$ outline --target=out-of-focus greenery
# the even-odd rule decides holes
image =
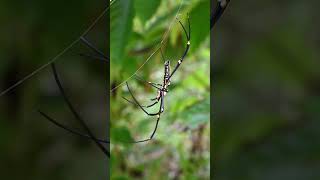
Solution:
[[[320,135],[320,97],[319,24],[317,20],[319,16],[318,9],[320,2],[315,0],[308,1],[290,0],[279,1],[270,0],[268,1],[232,1],[226,12],[214,32],[214,44],[215,50],[214,59],[213,78],[215,90],[213,94],[215,103],[214,110],[214,138],[213,142],[214,150],[212,154],[214,161],[213,173],[216,180],[228,180],[232,179],[243,180],[316,180],[320,179],[320,173],[319,169],[320,163],[319,155],[320,145],[319,141]]]
[[[122,96],[132,99],[124,83],[111,93],[111,147],[112,151],[111,174],[111,179],[209,179],[210,171],[209,159],[210,155],[209,142],[210,129],[209,125],[210,103],[209,59],[210,55],[209,44],[209,24],[210,0],[184,0],[178,17],[187,27],[187,14],[189,13],[191,25],[191,50],[176,73],[173,77],[169,91],[165,98],[164,113],[162,113],[158,129],[153,140],[146,143],[134,144],[122,143],[123,141],[138,140],[149,138],[154,128],[156,121],[156,117],[150,117],[144,114],[138,107],[123,100]],[[111,80],[112,88],[116,87],[132,75],[147,59],[156,49],[167,31],[168,40],[163,43],[163,50],[165,58],[171,60],[171,68],[173,68],[182,55],[187,43],[184,32],[175,18],[180,1],[172,0],[163,1],[153,0],[148,1],[140,0],[117,0],[111,10]],[[162,83],[164,67],[160,52],[156,52],[137,74],[148,81]],[[156,90],[132,77],[128,82],[133,92],[141,104],[151,104],[150,98],[154,98],[157,94]],[[158,106],[147,110],[154,113],[159,110]],[[173,23],[169,32],[168,30],[171,22]]]
[[[1,179],[24,180],[71,180],[106,179],[106,158],[91,142],[70,134],[56,127],[38,114],[37,110],[40,109],[61,122],[76,129],[81,129],[68,109],[60,94],[49,67],[6,95],[0,98],[0,173]],[[0,6],[0,92],[48,61],[78,37],[99,14],[106,6],[105,1],[71,0],[66,1],[60,0],[51,1],[35,0],[23,1],[19,0],[1,0]],[[78,43],[58,60],[56,64],[67,93],[77,109],[100,139],[106,137],[106,103],[105,90],[106,68],[99,62],[92,61],[77,57],[77,53],[90,53],[85,47]],[[103,21],[99,22],[88,35],[89,39],[100,48],[106,48],[107,18],[105,17]]]

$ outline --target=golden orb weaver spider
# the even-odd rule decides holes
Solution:
[[[151,135],[148,139],[136,141],[129,141],[124,143],[139,143],[148,141],[152,139],[156,132],[161,115],[164,111],[164,98],[167,92],[170,85],[171,79],[173,75],[177,70],[180,66],[185,58],[190,48],[191,29],[190,24],[189,15],[188,18],[188,32],[179,19],[178,21],[183,29],[187,39],[187,43],[186,48],[182,56],[171,73],[170,66],[170,60],[165,61],[164,66],[164,76],[162,84],[158,84],[146,81],[136,75],[136,78],[141,81],[145,82],[158,90],[158,93],[156,97],[152,99],[153,103],[147,106],[143,106],[137,101],[130,88],[128,83],[126,82],[127,87],[134,101],[129,100],[124,97],[123,98],[127,101],[138,106],[147,114],[150,116],[157,116],[156,126]],[[74,130],[60,123],[56,120],[45,113],[39,110],[39,113],[45,118],[57,126],[71,133],[93,140],[100,149],[106,154],[110,156],[109,152],[103,147],[102,143],[109,144],[110,141],[99,139],[95,137],[79,114],[75,109],[70,101],[67,96],[62,85],[56,68],[54,63],[51,65],[54,76],[56,82],[62,95],[70,110],[73,114],[75,118],[82,126],[88,133],[88,135],[82,133],[76,130]],[[101,52],[97,49],[86,39],[82,38],[82,42],[96,53],[96,55],[87,55],[79,54],[82,56],[104,61],[108,61],[108,57],[101,55]],[[160,110],[156,113],[148,113],[144,108],[144,107],[148,108],[153,106],[159,103],[160,101]]]
[[[156,84],[151,82],[147,82],[138,76],[135,77],[139,80],[147,83],[158,90],[158,94],[157,94],[156,98],[151,99],[151,101],[155,101],[154,103],[146,106],[142,106],[136,99],[132,92],[127,82],[126,84],[128,89],[134,101],[129,100],[123,97],[125,100],[138,106],[146,113],[149,114],[144,108],[148,108],[153,106],[160,101],[160,109],[158,112],[153,114],[157,116],[156,126],[150,137],[150,138],[143,140],[131,142],[132,143],[136,143],[148,141],[152,139],[157,129],[161,114],[164,110],[164,105],[163,103],[164,97],[168,91],[168,87],[170,86],[170,81],[173,74],[174,74],[181,64],[189,50],[190,46],[190,38],[191,30],[190,25],[189,18],[188,16],[189,31],[189,35],[183,25],[179,20],[179,22],[183,29],[185,33],[188,40],[187,45],[185,52],[182,57],[178,62],[172,73],[170,75],[170,61],[165,61],[165,72],[163,84]],[[86,135],[67,127],[64,125],[53,119],[44,113],[39,111],[46,119],[50,121],[57,126],[71,133],[93,140],[102,151],[106,153],[109,158],[110,156],[109,151],[105,151],[101,143],[110,143],[110,141],[98,139],[91,133],[86,124],[81,118],[78,119],[85,128],[90,135]],[[217,6],[215,10],[212,14],[210,20],[210,29],[213,29],[216,23],[220,18],[230,1],[231,0],[218,0]],[[85,39],[81,38],[82,42],[87,45],[87,46],[98,54],[98,56],[92,55],[80,54],[81,56],[104,61],[110,61],[106,56],[101,56],[101,55],[94,46]],[[55,76],[56,81],[59,87],[61,92],[64,93],[62,86],[60,83],[54,64],[52,64],[53,71],[56,75]],[[73,108],[72,104],[68,104],[70,109],[71,109],[74,114],[77,119],[78,117],[77,112],[72,110]],[[66,100],[67,100],[67,96],[63,95]]]
[[[128,89],[134,101],[132,101],[123,97],[125,100],[138,106],[143,111],[147,114],[153,116],[157,116],[157,120],[155,128],[150,137],[150,138],[143,140],[131,142],[129,143],[136,143],[143,142],[151,140],[156,132],[160,118],[161,114],[164,110],[164,102],[163,104],[164,97],[168,92],[168,88],[170,85],[170,81],[172,76],[180,66],[189,50],[190,46],[191,31],[189,17],[188,18],[189,34],[183,25],[180,20],[179,22],[183,29],[186,35],[187,39],[187,44],[186,49],[182,57],[178,62],[171,74],[170,73],[170,61],[166,61],[164,65],[165,69],[163,84],[158,84],[146,81],[136,75],[135,76],[138,80],[142,81],[157,89],[158,93],[156,97],[150,100],[155,101],[154,103],[146,106],[140,104],[132,93],[130,87],[128,83],[126,83]],[[98,139],[94,137],[92,133],[90,133],[90,129],[88,129],[89,135],[83,134],[77,131],[67,127],[40,111],[39,111],[46,119],[50,121],[57,126],[69,132],[92,140],[102,149],[104,149],[104,147],[101,148],[101,143],[110,143],[110,141]],[[218,4],[215,10],[212,14],[210,19],[211,23],[210,29],[212,29],[220,18],[230,1],[231,0],[219,0],[217,4]],[[98,56],[92,55],[79,54],[82,56],[100,60],[105,61],[110,61],[106,56],[101,56],[100,52],[97,52],[93,45],[84,39],[81,41],[87,45],[87,46],[98,54]],[[149,114],[144,108],[149,108],[160,102],[160,108],[158,113]],[[61,92],[64,93],[63,88],[61,84],[55,68],[53,63],[52,68],[55,74],[55,78]],[[75,117],[79,119],[85,128],[87,127],[86,123],[79,117],[78,117],[77,112],[72,110],[73,108],[72,104],[68,104],[70,109],[74,113]],[[63,95],[67,102],[68,102],[67,97]],[[110,154],[107,150],[107,154],[110,158]]]

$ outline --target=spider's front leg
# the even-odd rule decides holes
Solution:
[[[182,63],[184,59],[189,51],[190,47],[191,34],[191,30],[189,16],[188,17],[188,31],[189,29],[188,34],[186,30],[186,29],[183,24],[182,24],[180,20],[179,19],[179,24],[180,24],[182,28],[185,33],[187,39],[187,43],[186,48],[180,60],[178,60],[178,62],[172,72],[169,78],[169,80],[170,80],[174,73],[175,73]]]

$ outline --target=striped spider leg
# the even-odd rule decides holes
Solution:
[[[145,82],[151,86],[157,89],[157,96],[154,98],[150,100],[152,101],[156,101],[149,105],[141,105],[133,94],[129,85],[126,81],[126,84],[127,88],[132,98],[132,100],[130,100],[124,97],[122,98],[124,99],[130,103],[135,105],[139,107],[143,112],[149,116],[155,116],[157,117],[155,127],[149,138],[143,140],[135,141],[135,143],[145,142],[153,139],[154,136],[157,130],[161,115],[164,111],[164,98],[168,92],[168,89],[170,85],[171,79],[173,75],[178,69],[182,63],[186,56],[190,48],[191,29],[190,24],[189,15],[188,18],[188,34],[186,30],[186,29],[179,19],[178,21],[182,28],[185,34],[187,39],[187,43],[186,48],[182,56],[178,61],[178,62],[171,73],[170,66],[170,62],[169,60],[165,61],[164,66],[164,73],[163,82],[162,84],[158,84],[150,82],[148,82],[137,76],[135,77],[139,80]],[[144,108],[148,108],[153,106],[159,103],[160,101],[160,104],[158,112],[154,113],[150,113]]]

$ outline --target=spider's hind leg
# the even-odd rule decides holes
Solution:
[[[141,105],[142,107],[147,108],[153,107],[155,105],[160,101],[156,101],[151,104],[149,105]],[[128,102],[137,106],[139,105],[133,101],[130,100],[122,96],[123,99]]]
[[[130,94],[133,99],[133,103],[136,105],[144,112],[149,116],[156,116],[160,114],[162,112],[154,113],[150,113],[143,108],[146,108],[141,105],[133,94],[127,82],[126,81],[126,85],[128,90]]]
[[[160,103],[161,102],[159,113],[157,116],[156,124],[153,131],[150,136],[149,138],[142,140],[136,141],[133,143],[139,143],[146,142],[152,140],[158,128],[159,120],[160,122],[161,113],[163,112],[164,106],[163,101],[164,103],[163,99],[163,95],[161,98],[161,99]]]

